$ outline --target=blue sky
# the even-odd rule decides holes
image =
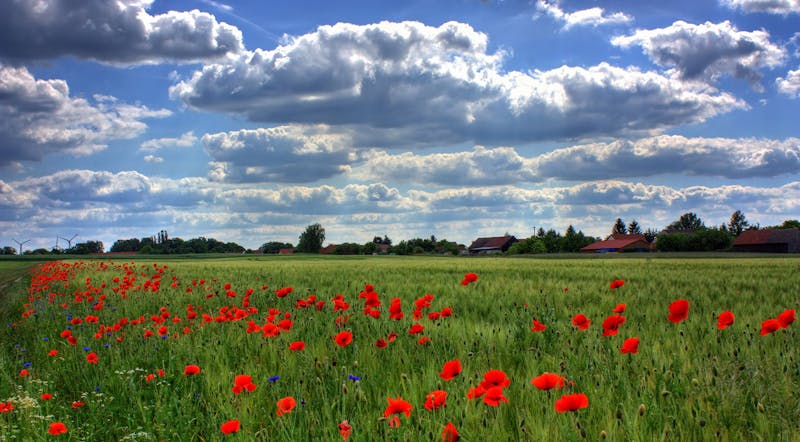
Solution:
[[[474,237],[510,234],[529,237],[535,225],[563,231],[571,224],[589,234],[605,237],[617,217],[657,230],[691,210],[711,226],[726,222],[734,210],[742,210],[751,222],[769,226],[800,217],[800,3],[796,0],[744,0],[641,2],[564,0],[560,1],[248,2],[131,0],[69,2],[65,0],[0,1],[0,139],[0,246],[31,238],[26,248],[53,248],[58,236],[113,244],[116,239],[149,236],[163,229],[185,239],[204,235],[254,248],[271,240],[294,242],[307,224],[321,222],[330,242],[365,242],[380,234],[396,240],[434,235],[469,244]]]

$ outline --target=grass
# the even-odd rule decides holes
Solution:
[[[439,440],[444,424],[452,421],[465,440],[631,440],[791,440],[800,434],[800,366],[796,324],[767,336],[760,336],[761,322],[799,304],[800,260],[793,258],[673,258],[627,257],[580,259],[436,258],[295,256],[200,260],[147,258],[137,263],[93,261],[58,264],[59,276],[27,297],[30,281],[12,283],[0,309],[4,325],[0,358],[0,400],[12,401],[14,412],[0,414],[0,439],[44,440],[49,422],[63,421],[70,430],[60,438],[79,440],[223,440],[219,425],[231,419],[241,420],[241,432],[223,437],[232,440],[341,440],[336,425],[346,418],[353,428],[352,440]],[[505,371],[512,383],[504,392],[509,402],[494,408],[465,396],[491,368]],[[424,314],[451,306],[454,316],[437,320],[421,319],[429,345],[418,345],[420,335],[408,336],[414,300],[428,293],[436,296]],[[249,319],[262,326],[271,307],[291,314],[293,329],[271,338],[245,333]],[[73,318],[94,315],[106,326],[144,316],[144,322],[93,338],[99,324],[71,325],[79,344],[72,346],[59,336]],[[259,311],[238,321],[202,322],[202,313],[217,317],[222,307],[241,307],[247,288],[255,289],[248,303]],[[389,397],[407,399],[415,409],[399,428],[390,428],[382,416]],[[556,372],[574,383],[563,391],[539,392],[529,381],[543,372]],[[590,407],[573,413],[556,413],[553,402],[564,393],[587,393]],[[628,304],[619,336],[602,337],[600,324],[618,302]],[[359,292],[372,283],[384,306],[379,320],[364,315]],[[682,297],[691,303],[688,319],[676,325],[666,320],[669,303]],[[353,344],[338,348],[331,338],[340,331],[333,319],[349,314],[345,328],[354,334]],[[432,412],[424,409],[425,396],[436,388],[448,391],[447,406]],[[251,374],[258,389],[235,396],[231,391],[235,374]],[[459,358],[465,371],[447,383],[437,376],[445,361]],[[633,335],[641,339],[639,354],[622,355],[618,349],[624,339]],[[406,316],[401,322],[388,319],[389,300],[399,296]],[[324,309],[295,309],[295,301],[313,295],[326,302]],[[276,400],[286,396],[297,398],[296,410],[276,417]],[[716,330],[716,316],[725,309],[735,312],[736,322],[726,330]],[[593,323],[587,332],[576,331],[569,322],[576,313],[585,313]],[[334,314],[330,300],[338,292],[352,305],[347,312]],[[144,330],[156,331],[160,325],[168,325],[168,338],[143,337]],[[393,331],[398,340],[379,350],[373,343]],[[466,287],[459,284],[466,272],[477,272],[480,280]],[[306,350],[294,353],[287,348],[292,341],[306,341]],[[171,316],[162,324],[154,324],[150,317],[166,310]],[[273,290],[290,285],[294,290],[286,298],[277,298]],[[201,366],[201,375],[183,376],[187,364]],[[548,326],[543,333],[530,331],[534,317]],[[85,346],[100,357],[97,365],[87,364]],[[608,285],[613,278],[625,279],[625,286],[612,291]],[[160,279],[159,290],[145,289],[145,282]],[[135,279],[122,294],[126,272]],[[224,285],[230,283],[236,297],[226,297]],[[188,319],[189,304],[199,313],[197,319]],[[106,296],[101,310],[93,309],[102,294]],[[145,375],[166,372],[148,383]],[[84,408],[72,409],[75,400],[86,402]],[[54,399],[42,402],[42,393],[53,393]],[[17,375],[28,363],[29,377]],[[51,349],[60,351],[57,357],[46,356]],[[25,319],[21,313],[36,310]]]

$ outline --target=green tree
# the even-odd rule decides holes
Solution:
[[[677,230],[697,230],[705,227],[704,223],[695,213],[691,212],[683,213],[678,220],[670,224],[667,228]]]
[[[265,254],[278,254],[281,249],[291,249],[295,247],[291,243],[287,243],[276,241],[270,241],[270,242],[263,243],[259,249]]]
[[[730,220],[728,224],[728,230],[731,234],[735,236],[739,236],[749,225],[744,214],[740,210],[736,210],[731,216]]]
[[[613,227],[612,230],[611,234],[626,234],[627,230],[624,222],[621,218],[617,218]]]
[[[793,219],[791,220],[786,220],[782,223],[781,227],[782,229],[795,228],[800,228],[800,221]]]
[[[5,246],[0,253],[0,254],[5,255],[15,255],[17,254],[17,250],[14,247],[10,246]]]
[[[628,234],[635,235],[641,235],[642,231],[640,226],[638,222],[634,219],[628,225]]]
[[[300,235],[297,250],[298,252],[307,253],[319,253],[320,250],[325,239],[325,229],[318,223],[307,226],[304,232]]]

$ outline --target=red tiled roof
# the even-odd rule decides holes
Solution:
[[[640,235],[632,235],[636,237],[641,236],[641,238],[615,239],[595,242],[579,250],[582,251],[591,251],[607,249],[615,249],[617,250],[632,246],[639,246],[635,248],[650,248],[649,243]]]
[[[475,240],[469,248],[470,250],[474,250],[478,249],[482,250],[501,249],[510,241],[515,242],[516,238],[512,236],[504,236],[500,237],[491,237],[479,238]]]
[[[786,243],[792,242],[798,236],[797,229],[766,229],[762,230],[745,230],[735,239],[733,245],[737,246],[765,244]]]
[[[638,234],[610,234],[605,240],[640,240],[647,241],[644,235]]]
[[[321,249],[320,249],[319,253],[322,254],[332,254],[337,245],[333,244],[331,244],[327,246]]]

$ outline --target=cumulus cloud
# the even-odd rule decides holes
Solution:
[[[145,155],[143,159],[144,159],[145,162],[152,163],[160,163],[164,162],[164,161],[163,157],[156,156],[152,155]]]
[[[549,71],[506,72],[501,69],[504,52],[487,53],[487,35],[475,31],[468,25],[451,21],[435,28],[417,22],[381,23],[361,26],[343,23],[320,27],[314,32],[294,38],[274,49],[245,52],[225,63],[209,64],[169,90],[172,97],[193,108],[243,115],[256,122],[326,124],[351,133],[358,146],[472,142],[479,144],[506,144],[547,139],[574,138],[653,131],[682,124],[701,122],[710,117],[747,106],[730,94],[656,73],[602,64],[588,68],[563,66]]]
[[[721,0],[720,3],[732,9],[737,9],[747,13],[765,13],[785,15],[796,13],[800,13],[800,0]]]
[[[41,0],[19,1],[4,1],[4,10],[0,17],[0,57],[12,62],[24,62],[68,56],[90,59],[105,63],[127,65],[168,61],[191,62],[214,59],[243,50],[242,34],[236,27],[218,22],[213,15],[195,10],[184,12],[172,11],[152,16],[146,11],[155,0],[85,0],[78,2],[67,0]]]
[[[95,95],[92,100],[71,97],[67,83],[58,79],[45,80],[37,79],[25,68],[0,65],[0,166],[9,166],[18,161],[37,161],[50,154],[61,153],[76,155],[86,155],[105,149],[108,141],[115,139],[130,139],[139,135],[148,127],[141,119],[150,118],[164,118],[172,113],[167,110],[152,110],[144,106],[120,103],[113,97]]]
[[[800,198],[800,181],[777,187],[727,186],[693,186],[680,188],[614,180],[601,180],[569,186],[526,188],[513,185],[464,188],[426,189],[422,186],[404,191],[379,182],[333,186],[283,186],[273,189],[250,185],[224,185],[200,177],[177,179],[148,177],[136,172],[117,172],[69,170],[51,175],[0,183],[0,227],[8,234],[40,235],[49,239],[69,228],[87,239],[99,238],[110,243],[119,238],[147,235],[154,224],[184,238],[225,232],[223,239],[235,241],[254,248],[269,238],[247,236],[248,232],[295,232],[281,240],[294,240],[308,223],[320,221],[334,232],[331,241],[362,241],[365,229],[378,234],[401,232],[406,237],[432,234],[468,242],[475,231],[480,234],[525,233],[532,223],[541,223],[562,230],[570,223],[590,234],[604,234],[617,217],[636,218],[645,226],[661,227],[673,221],[686,211],[694,211],[710,224],[726,221],[734,210],[744,210],[749,219],[766,224],[778,224],[784,219],[795,217]],[[470,237],[453,237],[459,232]]]
[[[800,98],[800,68],[798,69],[789,71],[784,79],[783,77],[776,78],[776,84],[779,91],[780,92],[792,98]]]
[[[173,147],[191,147],[197,141],[197,137],[194,135],[193,131],[189,131],[176,138],[174,137],[168,137],[148,140],[143,142],[140,146],[140,151],[152,153],[164,148]]]
[[[591,26],[596,27],[602,25],[628,23],[634,19],[630,16],[621,12],[617,12],[607,15],[603,8],[596,7],[570,12],[566,12],[560,8],[558,1],[539,0],[536,5],[538,11],[545,13],[555,19],[564,23],[563,29],[567,30],[576,26]]]
[[[675,173],[699,176],[712,176],[730,178],[774,177],[800,173],[800,139],[792,138],[781,140],[746,138],[713,138],[673,136],[662,135],[635,140],[621,140],[584,144],[558,149],[532,157],[524,157],[511,147],[487,148],[478,145],[471,151],[450,153],[418,154],[410,152],[394,154],[384,151],[371,151],[364,156],[364,164],[355,169],[354,174],[370,179],[383,179],[391,182],[420,183],[448,186],[516,184],[521,183],[537,183],[548,179],[581,181],[650,176]]]
[[[290,126],[271,127],[252,130],[243,130],[204,135],[202,140],[207,152],[214,160],[210,163],[211,169],[209,176],[213,181],[236,182],[311,182],[341,174],[349,170],[349,164],[356,160],[356,154],[347,135],[327,133],[325,128]]]
[[[782,64],[786,55],[786,50],[772,43],[766,30],[749,31],[740,31],[728,21],[717,23],[708,22],[698,25],[676,20],[670,27],[654,29],[641,29],[628,36],[619,36],[612,39],[612,44],[621,47],[642,46],[643,52],[659,65],[677,69],[681,77],[685,79],[706,78],[712,80],[728,75],[747,80],[757,88],[761,75],[759,70],[763,68],[773,68]]]

